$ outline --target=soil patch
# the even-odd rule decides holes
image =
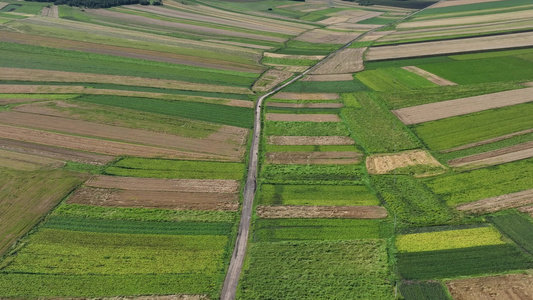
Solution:
[[[353,145],[355,144],[354,140],[349,137],[341,136],[268,136],[268,144],[279,145]]]
[[[464,157],[455,159],[448,161],[448,164],[453,167],[479,167],[483,166],[500,164],[524,159],[528,158],[533,157],[533,142],[527,142],[516,145],[482,153]]]
[[[284,71],[282,70],[272,69],[265,72],[254,84],[252,88],[253,91],[265,92],[270,90],[277,85],[290,78],[293,74],[292,72]],[[250,102],[253,106],[253,102],[247,101],[249,104]]]
[[[366,165],[369,174],[386,174],[396,169],[412,166],[421,165],[431,166],[445,168],[439,162],[426,151],[422,150],[413,150],[392,154],[381,154],[368,156],[366,160]]]
[[[341,121],[338,115],[334,114],[294,114],[272,113],[268,113],[266,116],[267,121],[287,121],[292,122],[296,121],[315,122],[339,122]]]
[[[474,213],[489,213],[496,212],[502,210],[511,208],[515,208],[527,205],[533,204],[533,189],[528,190],[524,191],[498,196],[484,199],[469,203],[463,204],[456,206],[456,209],[462,211],[466,211]]]
[[[364,35],[359,41],[375,41],[394,32],[395,31],[375,31]]]
[[[269,50],[273,48],[274,47],[258,45],[244,43],[227,41],[219,40],[212,40],[209,39],[204,41],[210,42],[223,44],[230,45],[245,47],[254,49]]]
[[[55,169],[63,167],[66,163],[64,161],[28,154],[9,151],[4,150],[0,150],[0,166],[9,168],[17,170],[28,171],[32,171],[46,169]]]
[[[268,102],[268,106],[271,107],[292,108],[340,108],[344,107],[343,103],[290,103],[272,102]]]
[[[378,206],[257,206],[257,215],[262,218],[343,218],[366,219],[375,219],[387,217],[387,212],[385,208]]]
[[[0,9],[4,8],[6,6],[10,4],[5,2],[4,2],[0,2]]]
[[[280,92],[276,94],[275,93],[274,98],[280,99],[291,100],[337,100],[339,99],[339,95],[335,93],[300,93],[284,92]]]
[[[444,86],[457,85],[457,84],[453,82],[438,76],[432,73],[426,71],[415,66],[406,66],[401,68],[415,74],[419,75],[432,82],[440,86]]]
[[[267,163],[274,164],[351,164],[360,163],[362,156],[362,154],[358,152],[353,152],[347,151],[345,152],[270,152],[265,155]]]
[[[325,58],[325,56],[321,55],[297,55],[283,54],[266,52],[262,54],[266,57],[280,58],[287,59],[300,59],[319,60]]]
[[[5,99],[0,99],[0,105],[4,105],[22,103],[29,102],[33,102],[46,100],[48,99],[38,99],[30,98],[32,99],[16,98],[3,98]],[[1,98],[1,93],[0,96]]]
[[[323,75],[328,74],[338,74],[353,73],[358,72],[364,70],[363,55],[367,48],[347,48],[342,50],[324,62],[323,64],[319,65],[317,69],[313,70],[311,74],[319,74]],[[353,81],[353,78],[348,79]]]
[[[315,30],[308,31],[295,38],[295,40],[313,43],[318,43],[341,44],[345,44],[353,40],[362,34],[361,33],[353,32],[347,32],[333,31],[321,29],[313,29]]]
[[[472,300],[487,299],[502,300],[524,300],[533,299],[533,275],[519,274],[507,274],[509,275],[498,276],[463,279],[450,281],[446,283],[446,284],[454,300]]]
[[[421,105],[395,110],[392,112],[405,124],[415,124],[442,119],[481,111],[491,109],[525,103],[533,101],[533,88],[525,88],[521,89],[501,92],[465,98],[445,101]]]
[[[521,212],[529,214],[532,218],[533,216],[533,205],[529,206],[525,206],[518,209]]]
[[[453,6],[464,5],[480,3],[492,2],[501,1],[505,1],[503,0],[449,0],[447,1],[442,1],[437,3],[432,6],[432,8],[447,7]]]
[[[324,75],[309,75],[304,77],[301,81],[317,81],[321,82],[336,81],[348,81],[353,80],[353,78],[352,74],[326,74]]]

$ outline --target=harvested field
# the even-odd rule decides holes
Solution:
[[[266,52],[262,54],[266,57],[278,58],[289,59],[301,59],[316,60],[320,60],[326,57],[323,55],[297,55],[283,54]]]
[[[529,206],[525,206],[518,209],[521,212],[529,214],[532,218],[533,216],[533,205]]]
[[[400,29],[411,28],[436,27],[457,26],[458,25],[470,24],[489,23],[501,21],[505,21],[521,19],[527,20],[533,18],[533,10],[529,9],[511,12],[495,13],[483,15],[479,15],[459,17],[453,17],[437,19],[423,20],[401,23],[396,27]]]
[[[294,103],[268,102],[268,106],[270,107],[291,108],[340,108],[344,107],[343,103]]]
[[[55,169],[63,167],[66,162],[58,160],[29,154],[13,152],[4,150],[0,150],[0,166],[5,167],[12,169],[24,171],[34,171],[44,169]]]
[[[464,5],[482,3],[500,1],[506,1],[504,0],[455,0],[449,1],[451,0],[447,1],[442,1],[437,3],[430,7],[433,7],[431,8],[448,7],[453,6]]]
[[[245,88],[212,85],[171,80],[146,78],[128,76],[108,75],[85,73],[81,73],[58,71],[53,71],[30,69],[8,68],[0,68],[0,80],[40,81],[51,82],[86,82],[125,85],[132,86],[139,86],[196,91],[204,91],[222,93],[251,94],[250,90]]]
[[[345,32],[333,31],[321,29],[313,29],[315,30],[308,31],[302,34],[294,39],[295,40],[313,43],[343,44],[345,44],[353,40],[362,34],[361,33],[353,32]]]
[[[189,138],[137,129],[127,128],[95,123],[67,118],[41,114],[48,112],[46,107],[23,106],[18,108],[21,112],[10,111],[8,112],[0,112],[0,122],[7,124],[19,126],[30,127],[43,130],[55,131],[72,134],[93,137],[97,137],[119,141],[128,142],[143,145],[152,146],[188,152],[193,152],[198,155],[211,155],[214,157],[239,160],[244,152],[244,139],[238,135],[227,135],[228,140],[224,141],[213,140],[209,138],[201,139]]]
[[[400,109],[392,111],[403,123],[408,125],[443,119],[456,116],[468,114],[476,112],[519,104],[533,101],[533,88],[520,89],[495,93],[465,98],[438,102]]]
[[[249,48],[265,50],[269,50],[273,48],[274,47],[251,44],[236,42],[227,41],[219,40],[208,40],[210,39],[204,41],[210,42],[230,45],[245,47]]]
[[[257,213],[260,218],[343,218],[366,219],[375,219],[387,217],[387,212],[385,208],[378,206],[257,206]]]
[[[368,156],[366,160],[366,166],[369,174],[386,174],[396,169],[419,165],[423,165],[444,168],[439,162],[426,151],[422,150],[414,150],[410,151],[407,151],[394,154],[381,154]]]
[[[115,158],[111,156],[101,155],[90,153],[71,150],[43,145],[30,143],[14,140],[0,138],[0,149],[3,149],[16,152],[29,154],[61,160],[65,160],[94,165],[104,165],[112,161]]]
[[[390,46],[374,47],[370,48],[366,55],[366,60],[368,61],[392,59],[435,55],[457,53],[475,51],[500,49],[533,46],[533,32],[528,32],[524,33],[520,33],[492,36],[463,39],[419,43]],[[530,11],[533,15],[533,10]],[[489,15],[491,18],[493,15]]]
[[[342,50],[326,61],[322,64],[318,66],[318,68],[312,71],[311,74],[327,75],[328,74],[340,74],[353,73],[358,72],[364,70],[363,55],[367,48],[347,48]],[[348,79],[352,80],[353,78]]]
[[[284,92],[280,92],[276,94],[275,93],[274,98],[278,99],[293,100],[335,100],[339,99],[339,95],[335,93],[302,93]]]
[[[504,140],[509,139],[516,136],[528,134],[533,132],[533,129],[527,129],[529,130],[525,130],[509,134],[508,134],[494,138],[489,139],[478,142],[468,144],[457,147],[451,148],[440,152],[442,153],[448,153],[452,152],[471,148],[496,142]]]
[[[362,156],[362,154],[358,152],[353,152],[347,151],[345,152],[270,152],[265,154],[267,163],[274,164],[351,164],[360,163]]]
[[[533,157],[533,142],[527,142],[516,145],[482,153],[454,159],[447,162],[451,167],[477,167],[500,164]]]
[[[392,33],[394,31],[374,31],[363,36],[359,41],[374,41],[379,40],[379,39]]]
[[[349,137],[345,136],[268,136],[268,144],[279,145],[353,145],[355,144],[354,140]]]
[[[274,69],[270,69],[263,74],[254,84],[252,88],[253,91],[265,92],[270,90],[277,85],[288,79],[293,76],[292,72]],[[247,102],[253,105],[253,102],[247,101],[242,102]]]
[[[141,190],[124,190],[84,187],[76,191],[66,202],[70,204],[76,204],[111,207],[155,208],[160,209],[187,210],[207,210],[230,211],[237,211],[239,206],[237,194],[221,193],[195,192],[188,192]]]
[[[21,98],[3,98],[5,99],[0,99],[0,105],[5,105],[21,103],[32,102],[47,100],[48,99],[37,99],[33,98],[29,99]]]
[[[407,67],[402,67],[402,69],[409,71],[415,74],[419,75],[432,82],[440,86],[444,86],[457,85],[457,84],[451,81],[445,79],[436,75],[419,68],[415,66],[405,66]]]
[[[173,192],[196,193],[225,193],[234,194],[238,192],[240,184],[238,180],[209,180],[187,179],[166,179],[148,178],[126,177],[104,176],[95,176],[86,182],[85,186],[98,188],[127,190],[140,191],[138,190],[147,191]]]
[[[282,121],[297,122],[301,121],[306,122],[341,122],[339,116],[335,114],[293,114],[273,113],[269,113],[265,116],[267,121]]]
[[[41,15],[44,17],[58,18],[59,17],[58,6],[54,5],[53,5],[49,7],[43,7],[42,12],[41,10]]]
[[[455,280],[446,282],[446,284],[454,300],[471,300],[488,299],[503,300],[522,300],[533,299],[533,275],[529,274],[508,274],[502,276],[486,277],[472,278]]]
[[[324,75],[308,75],[304,77],[301,81],[317,81],[321,82],[336,81],[348,81],[353,80],[353,78],[352,74],[326,74]]]
[[[489,213],[496,212],[502,210],[511,208],[515,208],[527,205],[533,204],[533,189],[523,191],[499,196],[484,199],[473,202],[463,204],[456,206],[456,210],[465,211],[473,213]]]
[[[307,70],[308,68],[308,66],[299,66],[285,65],[273,64],[269,64],[270,66],[274,66],[276,70],[280,70],[290,72],[303,72]]]

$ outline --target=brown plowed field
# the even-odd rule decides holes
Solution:
[[[474,213],[490,213],[510,208],[514,208],[519,207],[530,204],[533,204],[533,189],[528,190],[524,191],[498,196],[484,199],[469,203],[467,203],[456,206],[456,209],[462,211],[466,211]]]
[[[366,48],[347,48],[342,50],[327,60],[321,65],[316,69],[311,72],[311,74],[317,74],[321,75],[332,74],[338,74],[353,73],[358,72],[364,70],[363,57]],[[348,79],[353,81],[353,78]]]
[[[492,143],[503,140],[512,138],[513,137],[526,134],[531,133],[533,132],[533,129],[527,129],[529,130],[525,130],[509,134],[504,135],[499,137],[489,139],[478,142],[468,144],[453,148],[447,149],[440,152],[442,153],[448,153],[461,150],[472,148],[478,146]]]
[[[335,100],[339,99],[339,95],[334,93],[300,93],[284,92],[280,92],[276,94],[275,93],[274,98],[280,99],[291,100]]]
[[[6,124],[28,127],[43,130],[60,132],[77,135],[102,138],[124,142],[170,149],[187,152],[192,152],[196,154],[210,155],[214,157],[225,157],[226,159],[239,160],[245,151],[242,143],[235,145],[231,143],[215,141],[208,139],[197,139],[137,129],[119,127],[79,120],[61,117],[43,115],[38,113],[46,112],[46,107],[23,106],[18,109],[25,112],[18,112],[12,111],[4,112],[0,112],[0,122]]]
[[[149,208],[184,210],[208,210],[231,211],[237,211],[239,206],[237,194],[219,193],[207,193],[197,192],[193,193],[169,191],[125,190],[109,189],[86,187],[77,190],[66,202],[70,204],[78,204],[111,207],[126,207]]]
[[[419,68],[415,66],[406,66],[401,68],[415,74],[419,75],[432,82],[440,86],[446,86],[457,85],[457,84],[453,82],[438,76],[434,74]]]
[[[90,153],[77,151],[55,147],[13,140],[0,138],[0,149],[10,150],[11,151],[36,155],[55,159],[72,161],[82,163],[96,165],[105,165],[115,158],[111,156],[101,155]]]
[[[289,103],[273,102],[269,102],[268,105],[270,107],[292,108],[341,108],[345,106],[341,103]]]
[[[533,275],[519,274],[507,274],[509,275],[498,276],[463,279],[455,280],[447,282],[446,284],[454,300],[528,300],[533,299]]]
[[[43,169],[55,169],[63,167],[66,163],[63,161],[29,154],[13,152],[4,150],[0,150],[0,166],[9,168],[17,170],[29,171],[33,171]]]
[[[295,40],[313,43],[318,43],[341,44],[345,44],[353,40],[362,34],[361,33],[353,32],[345,32],[333,31],[321,29],[313,29],[315,30],[308,31],[295,38]]]
[[[529,205],[531,206],[525,206],[517,209],[521,212],[529,214],[532,218],[533,216],[533,205]]]
[[[453,6],[464,5],[480,3],[492,2],[499,1],[506,1],[504,0],[454,0],[452,1],[442,1],[437,3],[432,6],[432,8],[446,7]]]
[[[257,206],[257,214],[262,218],[343,218],[366,219],[375,219],[387,217],[387,212],[385,208],[378,206]]]
[[[373,47],[367,52],[366,57],[367,61],[401,58],[446,54],[486,50],[513,48],[520,47],[533,46],[533,32],[527,32],[525,33],[518,33],[503,35],[452,40],[408,44],[391,46]],[[529,11],[533,14],[533,10]],[[493,15],[489,15],[491,18]]]
[[[519,160],[528,158],[533,157],[533,142],[527,142],[516,145],[491,151],[455,159],[448,161],[448,164],[453,167],[462,167],[466,166],[471,167],[476,167],[483,166],[500,164]]]
[[[278,136],[268,136],[268,144],[279,145],[353,145],[355,144],[354,140],[349,137],[339,136]]]
[[[198,91],[205,91],[223,93],[250,94],[250,90],[245,88],[221,86],[162,79],[145,78],[128,76],[110,75],[56,71],[30,69],[8,68],[0,68],[0,80],[40,81],[49,82],[78,82],[105,83],[122,85],[137,86],[153,87],[171,89]]]
[[[265,155],[267,163],[274,164],[349,164],[360,163],[362,156],[362,154],[358,152],[351,152],[347,151],[345,152],[270,152]]]
[[[321,82],[338,81],[348,81],[353,80],[353,78],[352,74],[326,74],[324,75],[309,75],[304,77],[301,81],[317,81]]]
[[[404,152],[392,154],[381,154],[368,156],[366,160],[366,166],[369,174],[386,174],[398,168],[420,165],[426,165],[444,168],[438,161],[427,152],[422,150],[413,150]]]
[[[294,114],[272,113],[268,113],[265,118],[269,121],[296,121],[317,122],[341,122],[340,118],[335,114]]]
[[[405,124],[415,124],[442,119],[481,111],[491,109],[525,103],[533,101],[533,88],[525,88],[521,89],[501,92],[465,98],[445,101],[421,105],[395,110],[392,112]]]
[[[16,140],[32,143],[77,150],[104,154],[114,156],[129,156],[150,157],[182,159],[190,159],[207,160],[219,158],[217,157],[173,150],[140,145],[131,144],[81,137],[38,130],[24,128],[4,125],[0,125],[0,138]]]
[[[132,190],[135,191],[159,191],[174,192],[197,193],[225,193],[234,194],[238,192],[240,183],[236,180],[208,180],[186,179],[168,179],[146,178],[126,177],[104,176],[95,176],[86,182],[85,185],[90,187],[110,189]]]
[[[18,98],[3,98],[5,99],[0,99],[0,105],[4,105],[20,103],[31,102],[47,100],[48,99],[36,99],[32,98],[30,99]],[[2,96],[0,93],[0,97]]]

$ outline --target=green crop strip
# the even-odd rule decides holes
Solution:
[[[399,288],[401,294],[405,300],[448,300],[450,299],[446,291],[446,289],[441,283],[437,282],[411,282],[409,283],[402,283]]]
[[[533,255],[533,224],[530,218],[526,216],[516,213],[511,213],[507,214],[502,214],[494,216],[487,218],[502,232],[530,254]]]
[[[355,75],[356,78],[375,91],[388,92],[408,90],[438,86],[421,76],[400,68],[382,68],[384,69],[371,70],[360,72]]]
[[[261,177],[264,183],[277,184],[335,184],[362,184],[363,176],[362,165],[264,165],[261,171]]]
[[[298,81],[292,84],[283,90],[285,92],[316,93],[336,93],[351,92],[364,91],[368,90],[367,86],[357,79],[349,81],[338,81],[322,82],[302,81]]]
[[[355,145],[294,145],[296,146],[288,145],[269,145],[268,143],[265,147],[266,152],[287,152],[302,151],[309,152],[314,151],[323,152],[334,151],[343,152],[350,151],[361,152]]]
[[[349,132],[345,124],[341,122],[294,122],[272,121],[267,121],[265,128],[265,135],[274,135],[297,136],[348,136]]]

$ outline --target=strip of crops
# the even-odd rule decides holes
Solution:
[[[451,62],[454,62],[455,60],[447,56],[434,56],[436,57],[415,58],[399,59],[380,61],[373,61],[365,63],[365,70],[372,70],[386,68],[394,68],[414,65],[418,66],[426,64]]]
[[[64,230],[93,232],[110,233],[149,234],[182,235],[230,235],[233,227],[233,223],[211,222],[172,222],[150,221],[109,220],[94,218],[58,216],[53,216],[44,224],[44,228],[60,229]]]
[[[445,287],[441,283],[437,282],[412,282],[410,283],[402,283],[399,288],[401,294],[405,300],[449,300],[450,298],[447,293]]]
[[[421,183],[414,178],[409,176],[374,176],[372,179],[374,186],[388,207],[403,224],[410,225],[434,225],[446,223],[450,221],[454,218],[454,213],[429,190]]]
[[[384,69],[370,70],[357,73],[355,77],[372,89],[376,91],[387,92],[395,92],[398,90],[406,90],[431,87],[436,87],[437,85],[424,78],[421,76],[400,68],[382,68]]]
[[[173,178],[196,179],[232,179],[239,180],[243,178],[245,169],[244,164],[240,163],[213,162],[201,161],[186,161],[159,159],[149,159],[128,157],[117,162],[105,170],[105,174],[135,177]]]
[[[236,107],[206,103],[183,101],[168,101],[144,98],[113,96],[85,95],[76,99],[78,101],[131,109],[141,111],[186,118],[246,128],[251,128],[253,125],[253,110],[250,108]]]
[[[258,203],[264,205],[348,205],[379,205],[379,201],[376,196],[364,185],[359,186],[353,185],[341,186],[343,185],[285,185],[281,184],[273,185],[266,184],[261,186],[261,188],[258,199]]]
[[[524,215],[516,213],[508,214],[493,216],[489,217],[489,220],[502,232],[507,236],[511,238],[514,242],[527,251],[533,255],[533,224],[530,218]]]
[[[316,43],[312,43],[294,40],[290,40],[286,42],[286,47],[275,52],[282,54],[307,55],[325,55],[329,54],[339,48],[342,45],[334,44]]]
[[[413,280],[435,279],[503,272],[513,270],[527,269],[533,267],[533,259],[527,256],[520,250],[516,246],[508,244],[496,245],[447,250],[419,252],[397,253],[398,265],[398,269],[401,276],[406,279]]]
[[[341,110],[338,108],[320,109],[322,108],[289,108],[273,107],[269,107],[265,110],[267,114],[268,113],[279,113],[300,114],[338,114]]]
[[[238,299],[353,299],[354,295],[362,299],[393,299],[392,285],[387,279],[390,274],[388,269],[385,242],[378,240],[362,240],[360,241],[319,242],[253,243],[248,250],[250,254],[249,265],[245,268],[237,296]]]
[[[262,63],[265,64],[286,65],[308,66],[314,65],[314,64],[318,62],[318,60],[308,59],[299,59],[281,58],[269,57],[265,57],[262,59]]]
[[[528,129],[533,128],[533,103],[525,103],[496,109],[483,111],[461,116],[423,123],[414,127],[415,133],[433,150],[443,150],[508,134]]]
[[[178,210],[156,209],[129,208],[113,207],[104,207],[73,204],[61,204],[51,215],[56,216],[75,218],[93,218],[107,220],[136,221],[176,222],[212,222],[231,223],[237,220],[235,212],[217,211],[204,211],[186,210],[182,211]]]
[[[266,152],[291,152],[295,151],[302,152],[310,152],[314,151],[319,152],[330,152],[328,151],[341,152],[345,151],[354,152],[361,152],[355,145],[293,145],[273,145],[267,144],[265,147]]]
[[[448,205],[454,206],[459,204],[521,191],[533,188],[533,184],[531,181],[533,174],[533,158],[524,160],[485,168],[462,173],[446,175],[426,180],[425,183],[431,190],[445,200]]]
[[[253,242],[265,242],[317,240],[341,240],[372,239],[385,238],[391,236],[392,232],[392,225],[381,220],[359,219],[257,219],[255,223],[253,238]]]
[[[341,116],[355,137],[356,141],[369,153],[384,153],[417,148],[420,147],[420,143],[407,127],[396,118],[387,110],[379,104],[378,104],[374,94],[370,93],[358,93],[354,95],[363,109],[342,109]]]
[[[336,93],[349,92],[364,91],[368,90],[367,86],[365,85],[357,79],[349,81],[334,81],[324,82],[316,81],[318,82],[306,81],[299,81],[292,84],[283,90],[283,92],[289,92],[312,93]]]
[[[349,132],[345,124],[341,122],[293,122],[271,121],[267,121],[265,128],[265,135],[274,135],[297,136],[349,136]]]
[[[361,165],[271,165],[264,165],[261,172],[261,178],[263,179],[263,183],[276,184],[295,184],[299,185],[306,184],[347,184],[361,184],[363,174]]]

